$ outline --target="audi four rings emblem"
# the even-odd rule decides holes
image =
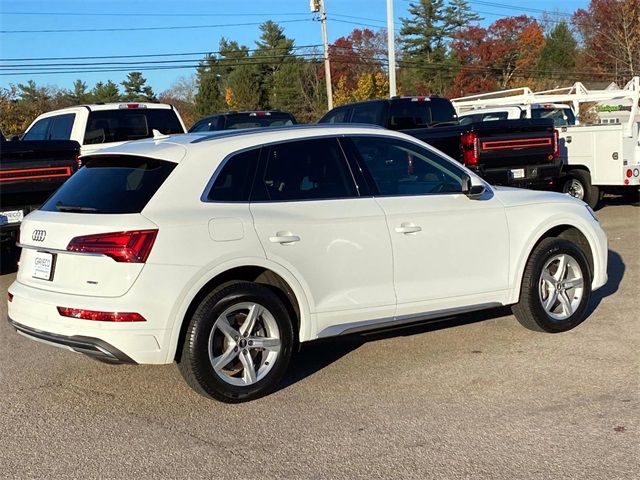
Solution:
[[[46,231],[44,230],[34,230],[32,234],[32,240],[41,242],[45,240],[46,235]]]

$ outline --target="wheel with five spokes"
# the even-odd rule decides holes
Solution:
[[[588,263],[583,252],[573,243],[559,238],[548,238],[539,243],[533,251],[526,265],[522,283],[519,302],[512,307],[513,313],[522,325],[533,330],[554,333],[564,332],[573,328],[583,321],[585,317],[591,293],[591,275]]]
[[[251,400],[271,392],[277,385],[286,371],[291,355],[294,336],[290,317],[283,303],[269,287],[251,282],[234,282],[209,294],[196,309],[190,321],[179,365],[182,375],[196,391],[219,400],[233,403]]]

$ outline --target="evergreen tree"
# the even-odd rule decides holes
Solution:
[[[92,94],[87,90],[87,84],[83,81],[81,79],[77,79],[73,84],[73,90],[68,93],[67,97],[72,104],[76,105],[90,103],[92,102],[93,98]]]
[[[126,80],[121,83],[125,90],[122,99],[126,101],[156,101],[156,98],[151,86],[146,85],[146,79],[143,77],[141,72],[133,71],[128,74]]]
[[[284,35],[284,29],[274,22],[269,20],[260,25],[261,34],[260,38],[256,43],[257,48],[252,56],[256,61],[260,79],[260,108],[267,109],[272,106],[271,101],[278,98],[279,92],[274,89],[277,75],[279,71],[285,63],[290,63],[293,57],[292,53],[295,42]],[[290,72],[292,67],[290,64],[288,69]]]
[[[221,84],[222,73],[216,57],[212,55],[207,55],[197,68],[196,73],[196,81],[198,90],[195,96],[195,109],[198,116],[207,116],[225,109],[222,93],[223,88]]]
[[[108,80],[106,84],[102,82],[97,82],[93,89],[91,93],[93,97],[95,102],[102,102],[106,103],[111,102],[118,102],[120,99],[120,93],[118,87],[115,83],[110,80]]]
[[[482,20],[480,16],[471,10],[467,0],[449,0],[449,3],[444,11],[445,21],[447,25],[447,33],[452,33],[459,32],[464,27],[469,25],[470,23]]]
[[[550,32],[547,37],[541,52],[538,68],[544,74],[550,77],[564,80],[570,78],[576,64],[577,52],[577,41],[573,36],[568,26],[565,22],[560,22]]]
[[[422,60],[425,62],[430,63],[443,55],[437,55],[438,51],[442,53],[445,14],[444,7],[444,0],[419,0],[419,3],[409,3],[408,12],[413,16],[410,18],[401,18],[402,24],[400,34],[402,38],[401,43],[402,51],[408,56]]]

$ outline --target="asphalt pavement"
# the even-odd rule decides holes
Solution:
[[[640,283],[640,206],[610,203],[597,212],[609,237],[609,283],[594,294],[589,319],[572,331],[558,335],[530,332],[519,325],[508,309],[498,309],[386,332],[309,344],[296,358],[282,389],[264,399],[240,405],[227,405],[203,398],[186,387],[175,366],[109,366],[74,353],[31,341],[16,334],[6,321],[0,321],[0,478],[209,478],[213,479],[338,478],[446,479],[451,478],[529,479],[631,479],[640,477],[640,323],[638,287]],[[6,318],[6,290],[16,275],[8,272],[0,277],[2,296],[0,318]],[[3,249],[2,267],[11,273],[12,256]]]

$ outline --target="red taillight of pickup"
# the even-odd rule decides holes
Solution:
[[[477,165],[479,162],[479,140],[477,134],[474,132],[467,132],[461,136],[461,142],[460,142],[462,153],[463,158],[462,158],[464,165]]]
[[[559,133],[557,129],[554,129],[554,141],[553,145],[554,149],[552,158],[549,159],[551,160],[555,160],[559,158],[559,153],[560,155],[559,148]]]
[[[66,249],[67,251],[99,254],[107,256],[113,259],[117,262],[132,263],[145,263],[150,253],[155,241],[158,232],[157,228],[148,230],[126,231],[89,235],[76,237],[71,240]]]

